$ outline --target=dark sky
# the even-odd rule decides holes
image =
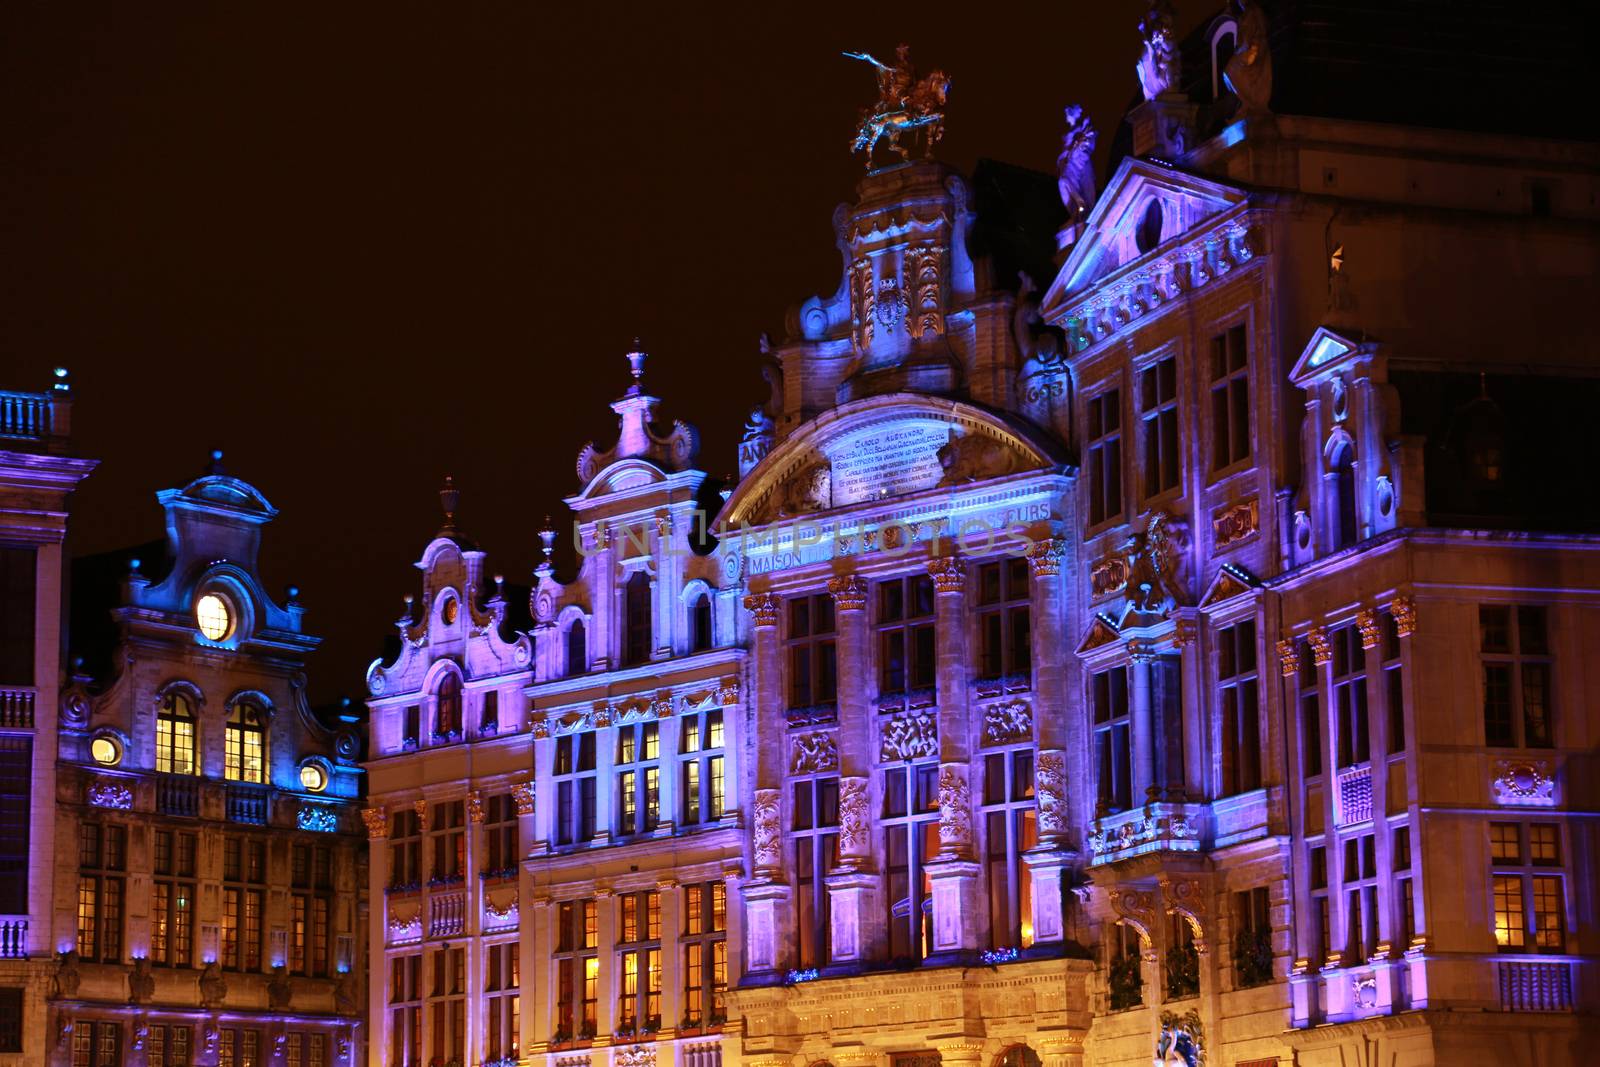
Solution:
[[[0,388],[40,390],[57,363],[72,369],[78,451],[104,462],[73,503],[75,550],[89,553],[160,536],[155,492],[202,474],[210,448],[225,449],[227,470],[256,484],[282,513],[267,532],[263,566],[270,589],[299,584],[310,628],[328,639],[312,665],[312,697],[361,696],[363,672],[418,579],[411,565],[438,525],[437,486],[449,472],[462,492],[461,523],[510,579],[524,582],[537,559],[535,531],[547,512],[569,528],[561,498],[575,489],[574,456],[590,438],[609,446],[616,426],[607,406],[628,382],[623,354],[637,333],[652,354],[646,377],[667,418],[684,417],[702,429],[701,467],[729,473],[742,416],[765,395],[756,367],[758,333],[781,334],[785,308],[839,281],[829,218],[862,171],[847,149],[856,111],[874,96],[871,70],[838,55],[843,48],[887,55],[904,39],[921,71],[938,65],[954,78],[941,158],[967,171],[980,156],[1052,170],[1066,103],[1083,101],[1101,129],[1101,154],[1136,85],[1138,1],[1004,5],[970,1],[959,5],[740,5],[741,17],[691,5],[541,4],[3,4],[0,23]],[[1220,4],[1180,4],[1180,33]]]

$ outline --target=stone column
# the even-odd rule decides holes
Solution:
[[[615,893],[610,886],[597,886],[594,894],[597,913],[597,935],[599,966],[596,1014],[596,1038],[608,1037],[614,1032],[616,1025],[617,974],[616,953],[612,951],[616,943],[617,925],[617,909]]]
[[[615,767],[616,747],[615,735],[610,729],[613,711],[602,702],[596,702],[591,718],[595,737],[596,757],[595,820],[593,842],[599,846],[611,842],[615,830],[617,798]],[[579,739],[575,734],[573,740],[574,750],[573,757],[576,764]]]
[[[751,829],[751,878],[742,888],[745,904],[747,981],[776,983],[787,963],[786,933],[790,926],[792,892],[784,871],[781,827],[786,727],[783,711],[781,648],[778,639],[779,601],[770,593],[752,593],[744,599],[745,608],[751,612],[755,630],[753,659],[755,739],[755,790],[752,807],[745,817]]]
[[[390,877],[390,852],[385,842],[388,832],[388,813],[382,806],[362,809],[362,817],[368,841],[368,968],[371,975],[386,976],[389,970],[386,955],[388,914],[385,890]],[[388,983],[385,977],[367,982],[369,1032],[369,1043],[374,1050],[388,1050],[390,1046],[390,1022],[387,1004]]]
[[[681,724],[669,692],[664,694],[653,703],[652,709],[658,724],[659,766],[658,777],[658,825],[653,837],[671,837],[682,808],[679,776],[677,772],[677,756],[679,749]]]
[[[668,876],[658,879],[655,890],[659,893],[661,932],[660,940],[661,962],[661,1030],[676,1029],[683,1017],[681,963],[679,947],[679,935],[683,928],[682,915],[682,902],[683,894],[677,879]]]
[[[840,867],[826,878],[831,916],[829,956],[832,969],[850,971],[870,957],[881,935],[879,879],[870,830],[870,771],[874,763],[874,718],[867,695],[871,688],[866,617],[867,583],[857,574],[844,574],[829,580],[828,589],[835,603],[838,706],[837,752],[841,777],[839,853]]]
[[[1150,663],[1156,652],[1152,643],[1146,640],[1132,639],[1127,643],[1130,660],[1129,675],[1129,696],[1132,739],[1132,760],[1131,803],[1133,807],[1142,807],[1150,798],[1150,791],[1154,783],[1154,754],[1156,741],[1153,735],[1154,728],[1150,694]]]
[[[936,1047],[940,1055],[941,1067],[981,1067],[984,1043],[982,1037],[961,1035],[935,1040]]]
[[[1058,1032],[1042,1031],[1037,1034],[1042,1067],[1084,1067],[1084,1051],[1083,1046],[1086,1035],[1083,1031]]]
[[[1023,857],[1031,884],[1033,943],[1040,947],[1058,945],[1065,937],[1066,917],[1063,913],[1062,878],[1078,854],[1071,848],[1073,800],[1069,783],[1081,782],[1088,766],[1085,758],[1066,747],[1074,738],[1079,746],[1085,745],[1083,713],[1079,702],[1068,702],[1065,662],[1066,640],[1060,570],[1066,544],[1057,538],[1036,542],[1029,550],[1031,581],[1031,628],[1034,698],[1032,712],[1038,747],[1034,765],[1038,844]]]
[[[965,567],[957,556],[929,559],[927,567],[935,585],[938,705],[938,740],[941,764],[939,774],[939,854],[927,867],[932,885],[933,929],[932,958],[956,958],[977,951],[983,913],[979,892],[980,865],[974,858],[968,734],[969,720],[968,663],[966,652]]]

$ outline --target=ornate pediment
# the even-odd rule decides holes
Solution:
[[[728,502],[721,523],[725,529],[758,525],[933,489],[955,487],[1027,471],[1055,468],[1064,463],[1055,446],[1002,416],[965,403],[911,394],[892,394],[848,403],[829,411],[774,449],[753,469]]]
[[[1198,606],[1202,609],[1210,608],[1261,587],[1261,581],[1242,567],[1229,563],[1221,566],[1202,597]]]
[[[1096,613],[1085,636],[1076,650],[1079,655],[1083,655],[1101,647],[1115,643],[1121,639],[1120,632],[1114,620],[1103,614]]]
[[[1315,331],[1297,360],[1290,374],[1290,381],[1299,388],[1306,389],[1331,374],[1372,358],[1374,351],[1371,342],[1358,340],[1322,325]]]

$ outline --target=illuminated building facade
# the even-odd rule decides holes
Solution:
[[[54,881],[54,895],[44,898],[34,946],[57,959],[46,975],[50,1021],[39,1020],[37,1062],[77,1067],[341,1067],[357,1063],[366,942],[358,933],[365,908],[359,811],[361,737],[351,722],[326,722],[307,706],[303,660],[316,646],[293,586],[281,602],[264,589],[256,566],[261,534],[276,512],[260,492],[214,465],[209,475],[157,495],[166,516],[166,543],[79,561],[74,567],[72,650],[79,658],[61,698],[52,849],[41,857]]]
[[[1553,278],[1582,278],[1594,262],[1594,146],[1470,130],[1378,124],[1326,105],[1307,87],[1333,84],[1326,26],[1246,6],[1177,43],[1159,7],[1146,16],[1140,88],[1103,191],[1083,167],[1094,133],[1072,112],[1058,183],[989,163],[968,178],[932,160],[871,169],[834,223],[843,267],[837,290],[791,310],[784,339],[762,349],[773,394],[745,428],[737,481],[717,497],[694,467],[693,430],[656,431],[637,352],[614,447],[579,457],[574,580],[556,581],[548,529],[527,618],[450,519],[421,559],[422,595],[400,620],[401,653],[371,669],[371,1063],[604,1067],[1038,1065],[1413,1062],[1575,1063],[1596,1006],[1595,684],[1581,666],[1600,619],[1595,507],[1553,476],[1560,456],[1597,458],[1578,428],[1595,393],[1593,327],[1580,315],[1544,321],[1537,367],[1503,349]]]
[[[0,392],[0,990],[0,1064],[43,1063],[48,1043],[47,1000],[54,965],[53,910],[56,841],[57,735],[60,712],[61,635],[64,609],[64,544],[70,494],[97,464],[70,456],[71,390],[65,371],[58,371],[51,390],[42,393]]]

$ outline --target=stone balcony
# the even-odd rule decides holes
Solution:
[[[1208,804],[1170,801],[1152,801],[1142,807],[1098,818],[1093,823],[1087,840],[1092,856],[1090,866],[1098,866],[1153,852],[1200,852],[1208,835],[1211,815]]]
[[[31,393],[0,391],[0,449],[16,451],[57,453],[63,451],[70,429],[70,386],[64,370],[58,368],[51,392]]]
[[[11,729],[32,729],[34,725],[36,691],[33,687],[0,686],[0,728]]]

